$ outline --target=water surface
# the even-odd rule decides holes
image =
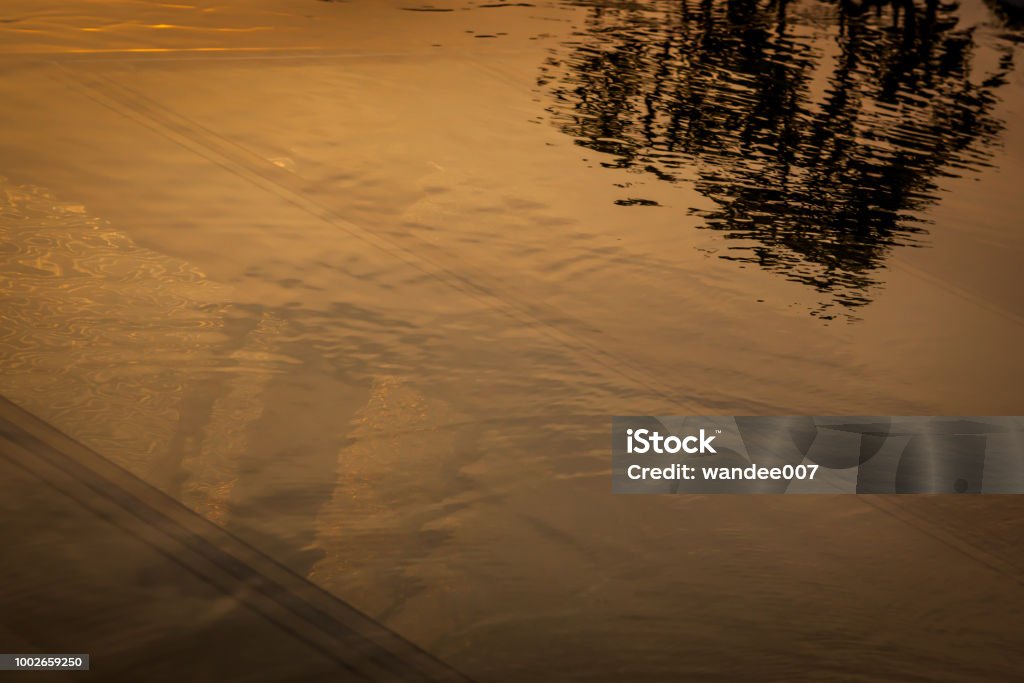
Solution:
[[[584,680],[734,680],[755,670],[780,681],[813,670],[816,679],[969,680],[1012,677],[1019,616],[1019,505],[1011,498],[967,504],[916,499],[882,509],[859,498],[622,498],[609,495],[607,431],[612,414],[1019,414],[1024,310],[1019,293],[1024,140],[1019,28],[981,3],[853,6],[822,2],[327,2],[270,0],[168,4],[124,2],[7,2],[0,16],[0,155],[8,161],[0,189],[0,392],[476,678]]]

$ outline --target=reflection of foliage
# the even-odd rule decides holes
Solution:
[[[936,199],[938,177],[983,165],[1001,125],[993,116],[994,92],[1010,65],[981,83],[972,79],[973,32],[957,29],[956,5],[941,5],[935,0],[918,7],[909,0],[842,0],[838,5],[819,0],[656,1],[645,4],[592,0],[575,3],[589,8],[585,27],[545,64],[540,82],[556,99],[550,110],[558,126],[585,146],[614,156],[608,166],[647,171],[666,181],[687,177],[716,207],[702,214],[706,225],[757,246],[731,248],[728,258],[755,263],[817,288],[846,308],[868,303],[866,291],[891,246],[913,243],[924,231],[918,214]]]

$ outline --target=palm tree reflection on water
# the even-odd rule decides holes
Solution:
[[[985,168],[1003,125],[993,114],[998,92],[1013,66],[1011,45],[993,37],[994,66],[976,68],[979,41],[973,30],[958,27],[959,6],[928,0],[801,1],[763,0],[621,2],[585,0],[586,22],[544,64],[538,83],[554,99],[549,110],[557,126],[585,147],[611,155],[605,166],[647,173],[667,182],[690,181],[711,203],[711,210],[696,210],[704,226],[736,238],[723,258],[755,264],[817,289],[827,302],[817,315],[855,317],[856,308],[867,304],[879,269],[894,246],[920,244],[927,231],[926,209],[937,201],[940,178]]]

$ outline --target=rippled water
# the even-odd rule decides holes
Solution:
[[[849,680],[852,667],[870,680],[972,680],[1013,675],[1020,609],[1016,579],[858,499],[611,498],[606,430],[612,414],[1020,414],[1024,304],[1019,295],[1024,141],[1020,33],[1011,16],[979,3],[902,5],[819,2],[315,2],[15,2],[0,8],[0,157],[8,161],[0,189],[0,392],[480,680],[677,680],[681,672],[707,680],[735,680],[758,670],[775,679]],[[938,527],[956,526],[1019,569],[1017,503],[990,499],[966,508],[935,501],[902,504]]]
[[[712,201],[712,208],[695,209],[705,227],[723,231],[737,241],[721,258],[759,265],[827,294],[847,312],[870,303],[878,276],[893,248],[926,245],[933,223],[927,211],[940,199],[942,179],[979,173],[989,167],[1005,123],[994,110],[1015,66],[1015,33],[985,41],[959,23],[960,6],[929,1],[917,7],[897,3],[743,2],[578,3],[588,10],[583,24],[545,63],[540,81],[555,101],[549,109],[560,129],[588,148],[611,156],[605,166],[635,170],[667,182],[686,182]],[[656,202],[630,197],[616,203],[649,205]]]

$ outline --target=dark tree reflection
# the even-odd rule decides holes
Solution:
[[[550,110],[557,125],[586,147],[612,155],[605,165],[648,172],[665,181],[687,180],[712,201],[714,209],[701,212],[705,225],[739,240],[725,258],[755,263],[818,289],[847,310],[867,303],[875,272],[893,246],[914,244],[926,233],[924,210],[937,199],[939,178],[984,166],[1002,125],[993,115],[996,94],[1010,68],[1011,51],[986,75],[973,68],[976,43],[973,31],[958,28],[957,5],[920,0],[844,0],[840,2],[767,0],[653,0],[642,2],[574,2],[586,7],[586,24],[546,62],[539,83],[555,98]]]

